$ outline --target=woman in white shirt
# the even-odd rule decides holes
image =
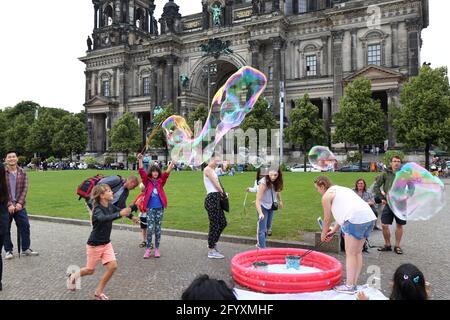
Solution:
[[[258,248],[266,248],[266,238],[269,234],[268,233],[269,227],[271,229],[274,211],[283,208],[283,205],[281,197],[281,193],[283,189],[283,182],[282,173],[280,169],[276,170],[270,170],[268,176],[262,176],[258,184],[258,187],[256,201],[256,208],[258,216]]]
[[[344,233],[346,258],[346,284],[335,288],[335,290],[342,293],[355,294],[357,291],[357,282],[363,265],[362,256],[362,251],[365,241],[369,236],[374,226],[376,219],[375,215],[367,202],[362,199],[351,189],[338,186],[334,186],[328,177],[322,176],[315,180],[315,188],[322,196],[322,204],[324,211],[324,224],[321,237],[321,242],[327,242],[331,241],[334,235],[342,226],[342,232]],[[330,229],[333,216],[336,222],[335,226]]]
[[[204,205],[208,213],[209,222],[208,245],[208,258],[215,259],[222,259],[225,257],[217,250],[217,242],[219,241],[221,234],[227,225],[225,214],[220,204],[221,196],[224,192],[219,181],[218,175],[215,170],[217,166],[217,160],[215,156],[212,156],[207,167],[204,170],[204,184],[207,194]]]

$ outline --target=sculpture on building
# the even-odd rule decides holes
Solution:
[[[222,7],[220,6],[221,5],[217,3],[211,7],[211,9],[213,16],[213,23],[215,26],[219,26],[221,25],[222,13]]]
[[[187,89],[189,86],[190,79],[189,78],[187,75],[184,74],[180,76],[180,79],[181,85],[183,89]]]
[[[91,37],[90,39],[90,35],[89,37],[88,35],[87,42],[88,51],[92,51],[92,47],[93,43]]]
[[[213,39],[209,39],[208,43],[206,44],[202,44],[200,47],[203,53],[203,57],[211,56],[217,59],[223,54],[231,54],[234,52],[228,47],[231,45],[231,41],[227,41],[223,42],[222,40],[215,38]]]

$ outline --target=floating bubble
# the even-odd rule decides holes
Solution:
[[[396,175],[392,186],[387,196],[387,200],[390,207],[396,216],[400,219],[406,221],[412,221],[427,220],[439,212],[445,207],[446,201],[444,184],[439,178],[434,176],[428,171],[416,163],[406,163]]]
[[[169,147],[172,155],[176,155],[180,160],[188,164],[193,164],[197,166],[208,161],[211,157],[216,147],[228,131],[240,125],[247,114],[251,111],[257,100],[266,88],[267,82],[266,76],[261,72],[251,67],[246,66],[242,68],[230,77],[222,88],[217,92],[212,101],[208,117],[202,130],[194,137],[191,130],[187,124],[185,119],[179,116],[174,116],[170,117],[163,123],[162,127],[166,134]],[[203,150],[203,143],[206,139],[209,143]],[[212,142],[208,139],[211,138]]]
[[[328,147],[320,146],[314,146],[310,151],[308,155],[309,163],[316,169],[323,171],[327,171],[332,170],[337,162],[335,155],[332,153]]]

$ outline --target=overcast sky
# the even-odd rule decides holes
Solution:
[[[93,27],[93,6],[91,0],[78,0],[74,1],[62,0],[22,0],[20,1],[2,1],[2,6],[0,10],[0,108],[12,106],[23,100],[32,100],[43,106],[63,108],[72,112],[78,112],[83,109],[85,90],[84,64],[77,59],[86,53],[86,37],[92,33]],[[450,43],[448,33],[450,29],[450,23],[448,17],[450,10],[450,1],[438,0],[430,0],[430,26],[423,31],[423,40],[422,61],[431,62],[433,67],[442,66],[450,66]],[[201,0],[176,0],[183,15],[201,12]],[[156,0],[156,16],[159,20],[165,0]]]

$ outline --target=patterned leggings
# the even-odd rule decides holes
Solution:
[[[204,206],[208,213],[209,222],[208,245],[209,248],[212,249],[214,248],[227,224],[226,218],[223,210],[220,205],[220,193],[209,193],[206,198]]]
[[[154,209],[152,208],[148,210],[147,215],[148,232],[147,235],[147,249],[150,249],[152,242],[153,230],[155,234],[155,248],[159,250],[161,235],[161,226],[163,218],[164,210],[165,209]]]

